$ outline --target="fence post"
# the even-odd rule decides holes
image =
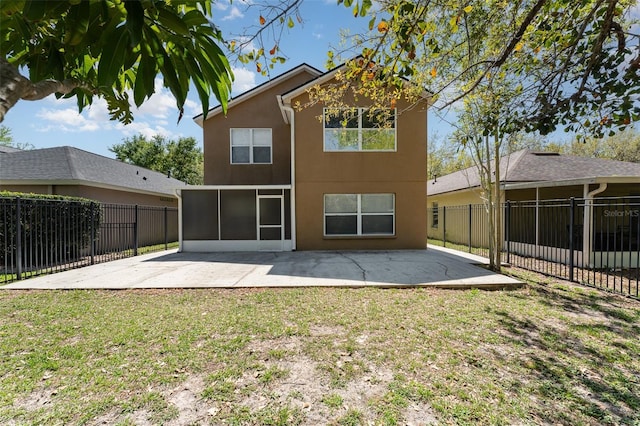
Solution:
[[[575,197],[570,197],[570,211],[569,234],[569,281],[573,282],[574,280],[574,228]]]
[[[90,263],[91,265],[95,264],[95,243],[96,239],[95,220],[95,204],[93,201],[90,205],[91,210],[90,221]]]
[[[468,228],[469,226],[468,235],[468,250],[470,254],[472,250],[472,204],[469,204],[469,210],[468,208],[469,215]]]
[[[16,220],[15,224],[16,234],[16,264],[17,268],[16,275],[17,280],[22,280],[22,240],[21,209],[21,198],[16,196]]]
[[[446,206],[443,206],[442,209],[442,215],[443,221],[442,219],[443,225],[443,238],[442,236],[443,242],[443,247],[446,247]]]
[[[134,256],[138,256],[138,246],[139,242],[138,233],[138,206],[136,203],[135,207],[135,211],[134,232]]]
[[[507,264],[510,264],[510,224],[511,208],[511,204],[509,200],[506,201],[505,224],[505,232],[506,252],[507,256],[506,260]]]
[[[165,205],[164,210],[164,238],[165,250],[169,249],[168,248],[168,209]]]

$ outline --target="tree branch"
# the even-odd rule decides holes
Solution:
[[[452,104],[463,98],[477,88],[477,87],[487,75],[490,70],[494,68],[498,68],[503,65],[511,54],[518,43],[519,43],[527,28],[539,13],[546,2],[546,0],[539,0],[528,13],[521,24],[518,30],[511,39],[509,43],[505,48],[499,58],[491,62],[489,66],[474,82],[469,89],[464,91],[464,92],[448,103],[448,104]]]
[[[85,87],[80,81],[73,79],[69,79],[61,81],[49,79],[34,83],[19,73],[18,69],[8,62],[5,57],[0,57],[0,122],[2,122],[7,112],[20,100],[40,100],[54,93],[68,94],[76,88],[81,87]]]

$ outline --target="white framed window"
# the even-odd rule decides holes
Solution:
[[[230,128],[230,158],[231,164],[272,164],[272,129],[268,128]]]
[[[323,113],[324,141],[324,151],[330,152],[337,151],[396,151],[396,129],[397,113],[396,109],[385,110],[362,108],[334,109],[324,108]]]
[[[395,194],[324,194],[324,236],[350,236],[395,235]]]
[[[439,207],[437,202],[433,202],[432,205],[432,225],[431,223],[432,228],[438,228],[439,222]]]

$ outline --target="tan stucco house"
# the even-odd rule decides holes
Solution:
[[[367,114],[371,102],[346,100],[358,112],[348,120],[331,118],[324,105],[318,104],[300,109],[293,106],[308,104],[308,89],[313,86],[331,84],[340,67],[325,73],[303,64],[231,100],[225,116],[220,107],[210,110],[205,119],[201,114],[194,121],[203,127],[205,167],[204,186],[184,188],[180,192],[180,250],[185,251],[256,250],[415,249],[426,246],[426,206],[424,188],[426,183],[427,97],[416,107],[410,109],[400,101],[390,112],[390,121],[384,126],[372,123]]]
[[[105,203],[140,205],[170,207],[177,207],[176,189],[187,186],[183,182],[163,174],[69,146],[29,150],[5,149],[0,150],[0,191],[7,191],[83,197]]]
[[[508,230],[503,225],[503,238],[509,230],[510,249],[523,254],[555,260],[566,260],[569,240],[573,238],[576,263],[605,264],[605,257],[618,256],[610,265],[637,265],[637,256],[623,256],[619,253],[636,250],[638,238],[638,197],[640,193],[640,164],[612,160],[580,157],[549,152],[537,152],[525,149],[504,157],[500,160],[501,188],[501,202],[521,202],[517,220],[514,215]],[[466,242],[471,234],[472,245],[483,246],[485,236],[471,233],[467,212],[475,205],[484,203],[477,167],[472,167],[461,171],[427,181],[428,219],[428,234],[430,238],[441,239],[444,231],[446,239],[453,242]],[[573,220],[573,237],[569,236],[569,214],[568,201],[571,197],[577,200]]]

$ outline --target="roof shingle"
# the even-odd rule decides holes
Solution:
[[[22,181],[26,184],[42,181],[63,181],[67,183],[74,180],[79,183],[105,185],[129,190],[165,194],[175,196],[174,190],[186,186],[184,182],[173,178],[169,178],[164,174],[68,146],[11,152],[0,155],[0,181]]]
[[[544,152],[537,152],[525,149],[503,157],[500,162],[500,171],[502,183],[546,182],[604,177],[640,177],[640,164],[604,159],[582,157]],[[480,180],[476,166],[431,180],[427,184],[427,193],[433,195],[456,191],[480,186]]]

